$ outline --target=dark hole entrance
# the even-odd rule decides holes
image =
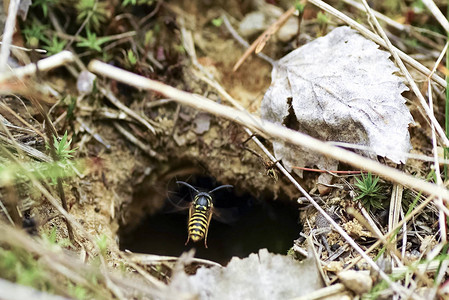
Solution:
[[[256,252],[261,248],[265,248],[274,253],[286,254],[299,234],[301,228],[298,222],[298,207],[291,201],[287,201],[255,198],[249,194],[236,194],[235,189],[224,189],[217,191],[213,195],[217,218],[212,218],[209,229],[207,240],[208,249],[204,248],[204,240],[196,243],[190,241],[186,246],[187,231],[188,207],[181,211],[173,212],[173,202],[178,202],[181,198],[185,208],[196,193],[185,186],[173,184],[171,191],[177,192],[166,201],[164,209],[153,215],[144,217],[139,225],[130,231],[120,234],[120,246],[122,250],[127,249],[133,252],[173,256],[177,256],[192,248],[196,249],[195,257],[207,259],[226,265],[233,256],[244,257]],[[222,184],[214,182],[213,178],[197,176],[187,181],[200,191],[209,191]]]

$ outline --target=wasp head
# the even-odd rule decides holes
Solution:
[[[213,207],[212,206],[212,198],[209,194],[204,192],[201,192],[197,194],[194,199],[194,203],[192,203],[196,206],[201,206],[207,208]]]

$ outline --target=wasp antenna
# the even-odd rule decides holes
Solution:
[[[210,191],[208,192],[211,193],[212,193],[220,189],[225,188],[233,188],[233,186],[231,185],[222,185],[218,187],[217,187]]]
[[[186,182],[182,181],[176,181],[177,184],[182,184],[190,188],[196,192],[197,193],[199,193],[199,191],[194,187]]]

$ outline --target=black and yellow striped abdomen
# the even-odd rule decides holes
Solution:
[[[186,245],[190,239],[195,242],[205,239],[205,245],[207,248],[207,235],[210,222],[212,215],[213,205],[212,201],[212,197],[207,193],[198,193],[194,198],[189,212],[188,229],[188,237]]]
[[[188,232],[191,239],[195,242],[202,240],[204,238],[208,228],[208,213],[206,208],[202,206],[201,206],[194,208],[193,213],[190,218],[188,226]]]

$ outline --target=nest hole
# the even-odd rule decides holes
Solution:
[[[190,241],[186,246],[187,234],[188,208],[196,192],[185,186],[175,184],[181,178],[172,178],[167,185],[168,190],[163,207],[151,214],[147,213],[142,215],[139,222],[134,221],[134,225],[129,227],[123,226],[119,229],[120,245],[121,250],[126,249],[136,253],[143,253],[172,256],[179,256],[185,251],[195,247],[195,257],[211,260],[224,265],[228,263],[233,256],[246,257],[251,253],[257,253],[259,249],[266,248],[272,253],[286,254],[293,244],[293,240],[297,239],[300,231],[298,206],[289,199],[278,198],[274,201],[272,196],[267,195],[255,197],[247,191],[236,188],[231,189],[227,188],[219,190],[212,195],[214,200],[214,216],[210,223],[207,239],[208,248],[205,248],[203,240],[196,243]],[[196,175],[183,179],[200,191],[209,191],[222,184],[211,177]],[[139,192],[134,195],[133,203],[148,201],[152,194]]]

